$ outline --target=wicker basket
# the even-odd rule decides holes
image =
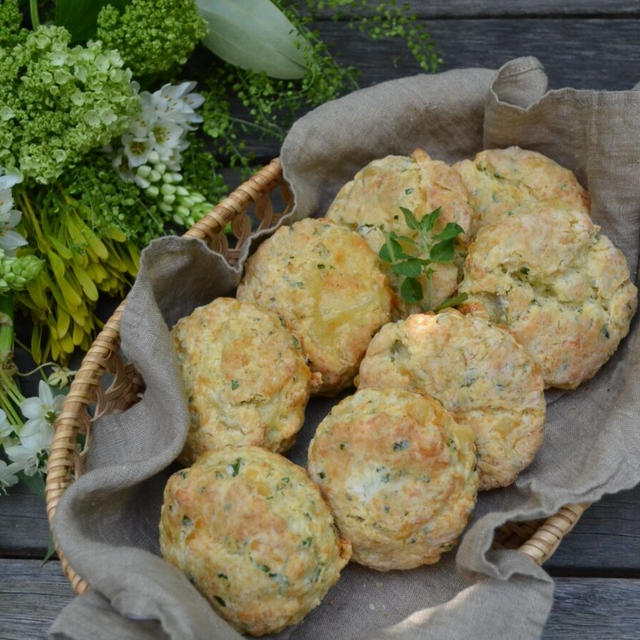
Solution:
[[[144,382],[131,364],[124,364],[119,351],[119,334],[120,318],[126,300],[115,311],[88,351],[72,384],[58,420],[50,454],[46,487],[46,502],[49,521],[53,520],[58,502],[65,490],[82,471],[84,454],[90,444],[90,429],[92,422],[102,415],[124,410],[137,402],[144,387]],[[243,184],[187,232],[185,236],[201,238],[213,249],[223,254],[232,263],[237,260],[239,250],[251,232],[250,207],[259,222],[259,229],[269,228],[291,209],[293,198],[283,178],[279,159],[275,159]],[[564,507],[555,515],[545,520],[509,523],[497,531],[494,540],[494,547],[517,549],[541,564],[551,556],[564,536],[570,531],[588,505],[571,504]],[[63,570],[78,595],[90,586],[72,567],[56,544]],[[229,221],[236,243],[230,247],[224,228]],[[273,201],[279,191],[283,205],[281,213],[274,213]],[[86,435],[84,451],[77,451],[78,434]],[[112,376],[110,385],[105,390],[102,378]]]

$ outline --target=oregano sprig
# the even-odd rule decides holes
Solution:
[[[454,259],[456,237],[465,231],[456,223],[450,222],[437,234],[432,233],[441,212],[440,206],[418,220],[410,209],[400,207],[408,227],[417,233],[417,240],[393,231],[385,232],[385,242],[379,251],[379,258],[384,262],[389,263],[392,273],[403,278],[400,288],[400,295],[407,304],[419,305],[423,311],[438,310],[464,302],[466,293],[448,298],[435,308],[432,307],[432,284],[433,264],[450,262]],[[424,292],[420,278],[423,274],[425,278],[425,288]]]

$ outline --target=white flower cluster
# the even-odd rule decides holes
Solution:
[[[181,184],[182,152],[188,147],[187,132],[196,129],[193,125],[202,122],[202,117],[194,111],[203,104],[204,98],[199,94],[191,92],[195,88],[196,82],[185,82],[178,85],[167,84],[154,93],[140,92],[142,109],[140,114],[132,120],[130,130],[121,137],[122,147],[115,152],[114,165],[124,180],[134,182],[144,190],[149,197],[160,200],[160,208],[166,213],[171,214],[178,224],[193,224],[204,207],[204,212],[212,208],[201,194],[191,192]]]
[[[54,434],[54,425],[64,401],[64,395],[55,395],[45,381],[40,381],[38,396],[23,400],[20,405],[20,411],[27,421],[22,425],[12,424],[4,410],[0,409],[0,443],[10,463],[0,460],[0,493],[18,482],[18,473],[22,472],[26,475],[32,476],[41,471],[45,471],[48,453]]]
[[[22,213],[14,207],[14,202],[12,192],[12,188],[23,179],[19,174],[6,173],[0,166],[0,248],[9,256],[14,255],[16,249],[27,244],[25,238],[13,229],[19,223]]]

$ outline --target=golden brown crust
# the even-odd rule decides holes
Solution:
[[[377,254],[384,242],[384,231],[392,231],[417,240],[417,232],[408,227],[400,207],[410,209],[418,220],[440,206],[441,212],[433,232],[440,232],[449,221],[459,224],[466,232],[471,231],[473,212],[466,189],[457,173],[445,163],[431,159],[425,151],[417,148],[410,157],[391,155],[371,162],[357,173],[353,179],[342,187],[327,212],[327,218],[358,231]],[[457,240],[457,263],[433,264],[432,307],[440,304],[455,292],[459,279],[459,268],[463,260],[468,237],[462,233]],[[394,290],[398,293],[402,281],[383,264]],[[400,302],[404,316],[411,311]]]
[[[473,160],[466,160],[456,163],[453,167],[460,175],[467,190],[476,215],[475,226],[476,230],[482,226],[498,223],[506,217],[512,215],[515,208],[527,201],[541,202],[549,200],[556,200],[564,202],[566,206],[585,213],[589,213],[590,199],[588,192],[582,187],[573,173],[540,153],[513,146],[508,148],[484,150],[476,155]]]
[[[428,394],[438,399],[454,416],[457,422],[474,431],[476,438],[481,490],[510,485],[519,472],[529,465],[542,443],[545,408],[542,377],[539,368],[520,345],[507,333],[479,317],[464,316],[453,309],[436,314],[414,314],[404,321],[385,325],[372,341],[361,366],[358,382],[359,389],[370,387],[395,387]]]
[[[330,505],[342,534],[352,543],[354,561],[378,570],[405,569],[437,562],[441,554],[454,546],[475,504],[477,483],[474,437],[470,430],[457,424],[449,413],[435,399],[397,389],[365,389],[341,401],[321,423],[310,445],[308,463],[310,475],[317,482]]]
[[[279,228],[247,261],[244,277],[237,291],[237,297],[276,312],[299,342],[316,377],[312,381],[312,393],[332,395],[351,384],[371,337],[391,317],[392,295],[387,279],[380,270],[376,256],[358,234],[324,219],[304,219],[290,226]]]
[[[470,296],[465,309],[481,312],[509,330],[541,367],[546,386],[574,388],[594,375],[613,353],[628,330],[637,305],[637,289],[630,281],[625,257],[584,213],[557,202],[523,204],[515,215],[498,224],[482,228],[470,248],[465,267],[465,278],[459,289]]]
[[[331,514],[320,493],[303,469],[279,455],[257,447],[227,448],[204,454],[192,467],[173,474],[166,485],[160,524],[160,544],[163,557],[183,571],[218,612],[239,630],[254,635],[273,633],[299,621],[320,602],[330,587],[338,580],[340,571],[350,559],[350,545],[337,535]]]
[[[182,378],[188,398],[190,414],[190,427],[180,460],[188,465],[205,451],[229,445],[259,445],[275,451],[284,451],[292,446],[304,420],[304,412],[310,393],[311,374],[299,349],[290,333],[283,328],[277,316],[250,303],[228,298],[218,298],[211,303],[195,309],[189,316],[179,320],[172,330],[172,334]]]

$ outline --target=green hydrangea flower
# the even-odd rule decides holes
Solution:
[[[133,0],[121,13],[111,5],[105,6],[99,13],[97,37],[107,46],[119,50],[126,63],[137,76],[153,75],[173,70],[185,64],[197,44],[206,34],[206,23],[199,13],[193,0]]]
[[[53,182],[69,167],[79,163],[88,151],[107,143],[127,129],[131,117],[139,111],[140,104],[136,85],[131,83],[132,74],[117,51],[106,49],[98,42],[89,42],[86,47],[69,47],[70,35],[63,27],[41,26],[34,31],[21,31],[8,46],[4,40],[0,40],[0,164],[7,170],[19,171],[26,178],[45,184]]]

